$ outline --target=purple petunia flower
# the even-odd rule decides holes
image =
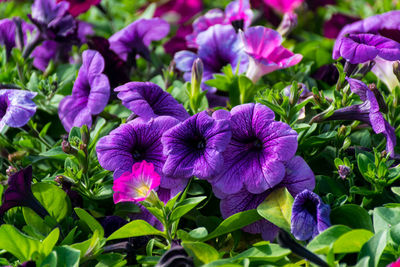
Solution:
[[[302,157],[295,156],[285,164],[286,169],[285,172],[285,176],[281,182],[272,188],[264,192],[257,194],[250,193],[243,187],[239,192],[232,194],[226,194],[222,191],[214,187],[214,192],[217,197],[221,199],[220,207],[223,218],[226,218],[236,213],[251,209],[255,209],[264,201],[267,196],[277,188],[286,187],[291,194],[291,195],[295,196],[305,189],[313,190],[315,185],[315,178],[312,171]],[[278,232],[279,228],[267,220],[262,219],[254,223],[243,228],[244,231],[255,234],[257,233],[261,233],[264,240],[273,240]]]
[[[109,38],[110,44],[110,48],[118,54],[123,60],[135,62],[135,58],[137,54],[149,61],[151,60],[150,55],[148,48],[151,42],[163,39],[169,33],[170,27],[168,23],[162,19],[158,18],[154,18],[152,19],[139,19],[135,21],[123,29],[118,32],[114,34]]]
[[[391,61],[400,60],[400,43],[384,37],[378,35],[370,34],[349,34],[349,35],[338,38],[335,43],[333,51],[333,59],[337,59],[342,57],[348,61],[353,64],[364,63],[368,61],[373,60],[378,57]]]
[[[31,190],[32,176],[32,166],[28,166],[28,167],[17,172],[11,176],[8,181],[8,187],[4,193],[2,204],[0,207],[0,220],[6,211],[12,208],[19,206],[29,207],[30,208],[43,218],[48,215],[49,215],[47,211],[34,196]]]
[[[291,231],[294,236],[299,240],[304,241],[309,240],[313,238],[326,229],[331,225],[329,216],[330,214],[330,209],[329,205],[324,204],[319,196],[306,188],[304,191],[298,194],[295,198],[292,209],[291,226]]]
[[[363,102],[362,104],[354,105],[342,108],[336,111],[329,117],[325,120],[358,120],[370,125],[376,134],[382,133],[387,138],[386,150],[394,157],[394,148],[396,144],[396,136],[394,131],[395,129],[386,121],[381,112],[382,106],[380,106],[381,98],[380,92],[376,88],[372,87],[372,90],[366,86],[363,82],[355,79],[346,78],[350,85],[351,92],[358,94]],[[318,121],[322,118],[318,114],[312,121]]]
[[[166,158],[163,154],[163,147],[160,140],[163,133],[180,122],[171,116],[161,116],[153,118],[148,121],[138,118],[127,123],[123,124],[106,136],[100,139],[97,144],[96,149],[99,162],[102,167],[107,170],[114,171],[114,179],[119,178],[124,172],[131,171],[133,164],[137,162],[145,161],[153,164],[156,172],[160,174],[161,178],[161,183],[157,191],[161,200],[166,200],[178,193],[185,187],[187,180],[169,178],[162,174],[162,169],[164,165]],[[163,190],[163,198],[160,194],[160,190]]]
[[[213,177],[217,174],[222,171],[223,161],[222,153],[226,148],[229,143],[231,136],[229,121],[226,119],[218,119],[218,114],[212,117],[208,115],[206,110],[195,115],[175,126],[163,134],[161,141],[164,147],[164,155],[168,157],[163,168],[163,173],[172,177],[177,177],[188,178],[195,176],[201,179],[208,179]],[[214,112],[214,114],[224,112],[223,110]]]
[[[224,162],[221,173],[214,179],[210,182],[218,189],[228,194],[238,193],[244,186],[250,193],[257,194],[272,188],[280,183],[284,177],[285,173],[285,163],[293,157],[297,148],[297,133],[286,124],[281,122],[274,121],[274,112],[264,105],[251,103],[234,107],[231,112],[231,119],[230,119],[232,134],[232,138],[227,148],[223,154]]]
[[[184,73],[184,79],[189,82],[191,78],[191,72],[193,63],[196,58],[200,58],[204,64],[203,77],[203,82],[213,78],[213,74],[221,73],[221,68],[231,63],[232,68],[235,69],[239,63],[239,73],[243,72],[247,69],[248,58],[242,49],[240,40],[234,29],[229,25],[214,25],[198,35],[197,40],[199,47],[197,54],[190,51],[181,51],[175,54],[174,60],[175,60],[177,68]],[[211,89],[203,83],[202,85],[203,89]]]
[[[5,46],[7,55],[11,54],[12,47],[13,49],[16,45],[16,25],[14,21],[10,19],[4,19],[0,20],[0,45],[4,45]],[[21,27],[24,40],[22,41],[26,42],[27,38],[27,32],[33,33],[32,32],[34,31],[35,27],[32,25],[21,20]]]
[[[394,66],[393,66],[396,61],[388,61],[378,57],[374,59],[375,64],[371,70],[382,82],[384,82],[390,91],[393,91],[396,86],[400,86],[400,82],[399,81],[394,73]]]
[[[238,27],[242,29],[249,27],[251,23],[253,17],[253,13],[250,8],[249,0],[236,0],[228,4],[225,10],[225,14],[221,9],[213,9],[209,11],[202,16],[196,19],[193,23],[193,33],[186,36],[187,46],[193,48],[197,48],[201,45],[197,41],[198,35],[208,29],[212,26],[220,24],[220,25],[243,24]]]
[[[77,26],[76,22],[72,16],[68,12],[69,7],[69,3],[64,1],[57,3],[56,0],[35,0],[32,6],[32,14],[28,15],[32,22],[37,26],[41,33],[44,39],[57,40],[64,40],[68,36],[74,34]]]
[[[60,102],[59,109],[59,117],[65,129],[68,133],[73,126],[80,127],[85,124],[90,127],[92,123],[92,116],[101,113],[107,104],[110,94],[110,85],[107,77],[102,73],[104,69],[104,59],[99,52],[91,50],[85,50],[82,55],[82,59],[83,63],[80,69],[72,91],[72,95],[66,97]]]
[[[31,117],[35,114],[36,110],[36,105],[32,100],[38,93],[28,91],[12,89],[6,89],[4,90],[0,90],[0,131],[7,125],[14,128],[21,127],[27,124]]]
[[[122,104],[137,115],[146,120],[159,116],[171,116],[176,118],[181,121],[188,119],[189,115],[183,106],[174,99],[169,93],[164,91],[156,84],[149,82],[130,82],[114,89],[115,92],[118,92],[118,98],[122,100]]]
[[[249,56],[249,67],[246,74],[253,82],[256,82],[264,75],[279,69],[287,68],[297,64],[302,60],[302,55],[293,53],[282,46],[282,38],[278,32],[268,28],[260,26],[256,26],[247,29],[244,33],[241,31],[241,37],[244,44],[244,50]]]

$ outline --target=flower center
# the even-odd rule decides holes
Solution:
[[[197,136],[190,140],[189,145],[191,147],[195,150],[204,150],[206,147],[207,141],[202,137]]]
[[[304,204],[304,206],[303,204],[305,210],[316,220],[317,218],[317,209],[316,205],[312,200],[308,199]]]
[[[263,149],[263,145],[262,141],[257,138],[255,138],[249,142],[249,148],[250,150],[258,152],[262,150]]]
[[[141,161],[143,158],[144,153],[139,149],[138,148],[134,148],[131,153],[134,160],[137,161]]]
[[[0,119],[3,118],[7,111],[8,105],[8,100],[6,95],[2,95],[1,97],[0,95]]]

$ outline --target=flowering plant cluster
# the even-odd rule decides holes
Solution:
[[[82,0],[0,0],[0,266],[238,266],[398,266],[400,262],[400,150],[397,145],[400,121],[400,5],[396,1],[298,0],[186,0],[142,1]]]

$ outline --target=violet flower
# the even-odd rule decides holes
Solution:
[[[17,29],[16,25],[14,21],[10,19],[4,19],[0,20],[0,45],[4,45],[6,49],[6,53],[8,57],[9,56],[11,52],[12,48],[16,47],[16,35]],[[31,35],[35,28],[34,26],[21,20],[21,27],[24,40],[22,41],[26,42],[27,40],[27,33],[30,31]]]
[[[386,150],[394,157],[394,148],[396,144],[396,140],[395,129],[386,121],[381,112],[383,107],[381,103],[383,100],[377,88],[372,87],[372,90],[366,86],[363,82],[355,79],[346,78],[350,85],[350,90],[360,96],[360,100],[364,102],[361,104],[345,107],[335,111],[331,116],[324,120],[357,120],[369,124],[376,134],[382,133],[385,136],[387,141],[386,146]],[[313,121],[317,122],[322,120],[321,114],[313,118]]]
[[[21,127],[27,124],[31,117],[35,114],[36,110],[36,105],[32,100],[38,93],[23,90],[9,89],[4,89],[0,91],[0,131],[2,131],[5,125],[16,128]]]
[[[59,117],[65,129],[68,133],[73,126],[80,127],[85,124],[90,128],[92,124],[92,116],[101,113],[107,104],[110,94],[110,85],[107,77],[102,73],[104,69],[104,59],[97,51],[87,50],[82,53],[82,60],[83,62],[73,87],[71,96],[67,96],[60,102],[59,109]]]
[[[32,6],[32,14],[28,15],[31,21],[37,26],[41,33],[44,39],[55,40],[64,40],[70,35],[74,34],[77,25],[74,19],[68,12],[69,7],[69,3],[64,1],[57,3],[56,0],[35,0]]]
[[[244,187],[251,193],[258,194],[272,188],[280,183],[285,175],[285,163],[293,157],[297,148],[297,133],[285,123],[274,121],[274,112],[267,107],[261,104],[250,103],[237,106],[231,110],[231,119],[230,119],[232,134],[232,138],[228,146],[223,154],[224,162],[221,173],[214,179],[210,181],[215,187],[227,194],[232,194],[238,192]]]
[[[168,23],[162,19],[158,18],[151,19],[139,19],[135,21],[123,29],[118,32],[114,34],[109,38],[110,44],[110,48],[114,51],[124,60],[130,62],[135,63],[135,59],[136,55],[141,55],[145,60],[151,61],[150,54],[148,47],[152,41],[157,41],[163,39],[169,33],[170,27]]]
[[[208,115],[206,110],[195,115],[175,126],[163,134],[161,141],[164,147],[164,154],[167,158],[166,162],[163,168],[163,173],[169,176],[174,177],[188,178],[195,176],[201,179],[208,179],[213,177],[217,174],[222,171],[223,163],[223,158],[222,153],[230,142],[231,134],[229,122],[227,119],[216,119],[218,115],[212,117]],[[214,113],[215,114],[224,111],[221,110]]]
[[[9,178],[8,183],[8,187],[4,193],[2,204],[0,207],[0,219],[4,214],[5,212],[12,208],[20,206],[28,207],[30,208],[43,218],[49,215],[47,211],[34,196],[31,190],[32,176],[32,166],[28,166],[28,167],[19,171],[15,173]]]
[[[306,189],[313,190],[315,183],[315,178],[312,171],[302,157],[295,156],[285,164],[285,175],[282,181],[272,188],[258,194],[249,193],[244,187],[239,192],[232,194],[226,194],[224,190],[222,191],[215,187],[212,188],[217,197],[221,199],[220,207],[223,218],[226,218],[236,213],[252,209],[256,209],[265,199],[268,195],[276,189],[283,187],[286,187],[290,194],[294,196]],[[279,228],[270,222],[264,219],[262,219],[243,228],[244,231],[255,234],[261,233],[263,239],[273,241],[278,232]]]
[[[373,60],[377,57],[387,60],[391,61],[400,60],[400,43],[384,37],[378,35],[370,34],[349,34],[349,35],[338,38],[335,43],[333,51],[333,59],[337,59],[342,57],[348,61],[352,64],[364,63],[368,61]]]
[[[189,115],[182,104],[178,103],[169,93],[164,91],[156,84],[149,82],[130,82],[114,89],[115,92],[118,92],[118,98],[122,100],[123,105],[140,117],[146,120],[159,116],[171,116],[176,118],[181,121],[188,119]]]
[[[138,202],[146,200],[149,196],[152,190],[156,188],[160,185],[160,175],[154,171],[154,167],[153,164],[144,161],[133,164],[131,172],[126,172],[122,174],[119,178],[114,181],[113,189],[114,193],[113,197],[114,199],[114,203],[130,201],[131,202]]]
[[[382,59],[378,57],[374,59],[375,64],[371,70],[380,80],[384,82],[390,91],[394,90],[396,86],[400,86],[400,83],[398,79],[394,73],[394,63],[398,61],[390,61]]]
[[[85,12],[90,9],[91,6],[94,6],[100,3],[101,0],[57,0],[57,3],[62,2],[64,1],[69,3],[69,8],[68,10],[71,15],[75,17]]]
[[[193,23],[193,33],[186,36],[187,46],[193,48],[197,48],[201,45],[197,41],[199,34],[207,30],[212,26],[220,24],[221,25],[228,25],[232,24],[236,29],[245,29],[250,26],[253,17],[253,13],[250,8],[249,0],[236,0],[229,3],[226,7],[225,12],[219,9],[212,9],[202,16],[196,19]]]
[[[293,205],[292,209],[291,226],[291,231],[295,238],[302,241],[306,241],[313,238],[326,229],[331,225],[329,216],[330,214],[330,209],[329,205],[324,204],[319,196],[306,188],[304,191],[296,195]]]
[[[165,162],[166,158],[163,154],[163,147],[160,140],[163,133],[180,122],[171,116],[160,116],[147,121],[140,118],[135,119],[127,123],[123,124],[106,136],[101,138],[97,143],[96,150],[99,162],[102,167],[107,170],[114,171],[114,179],[119,178],[124,172],[131,171],[132,166],[137,162],[145,161],[153,164],[155,171],[161,175],[160,185],[157,192],[162,201],[170,198],[178,193],[186,186],[187,180],[179,179],[172,179],[162,174],[162,169]]]
[[[246,29],[245,33],[241,32],[241,37],[244,44],[244,50],[249,56],[249,67],[246,74],[253,82],[256,82],[264,75],[279,69],[287,68],[297,64],[302,60],[302,55],[293,53],[282,46],[282,38],[277,31],[261,26],[257,26]]]
[[[198,35],[197,39],[197,43],[199,46],[197,54],[190,51],[181,51],[175,54],[174,60],[175,60],[177,68],[184,73],[184,78],[187,82],[191,80],[191,72],[193,63],[196,58],[200,58],[204,64],[203,77],[202,82],[213,78],[213,74],[221,73],[221,68],[231,63],[232,68],[235,69],[239,63],[239,74],[245,71],[247,67],[248,59],[247,55],[243,52],[240,40],[234,29],[229,25],[214,25]],[[202,83],[202,88],[211,90],[211,88]]]

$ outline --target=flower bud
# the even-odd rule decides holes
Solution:
[[[347,178],[347,177],[349,174],[351,170],[350,167],[349,167],[345,165],[339,165],[338,168],[338,172],[340,177],[343,179]]]
[[[24,151],[17,151],[8,155],[8,159],[10,162],[14,162],[20,160],[25,156],[26,152]]]
[[[13,166],[10,165],[7,169],[6,171],[6,175],[9,176],[10,176],[17,172],[19,170]]]
[[[204,65],[203,64],[202,60],[199,58],[197,58],[194,62],[192,66],[192,76],[191,80],[192,84],[192,91],[193,89],[193,84],[200,86],[202,78]]]
[[[294,13],[285,13],[281,22],[277,29],[277,30],[283,38],[284,37],[288,36],[295,27],[297,26],[298,22],[297,15]]]
[[[90,140],[90,135],[87,125],[83,125],[80,129],[82,143],[86,145],[88,145]]]
[[[61,145],[62,147],[63,152],[67,154],[77,155],[75,154],[77,154],[77,150],[76,149],[72,147],[68,140],[63,140]]]

